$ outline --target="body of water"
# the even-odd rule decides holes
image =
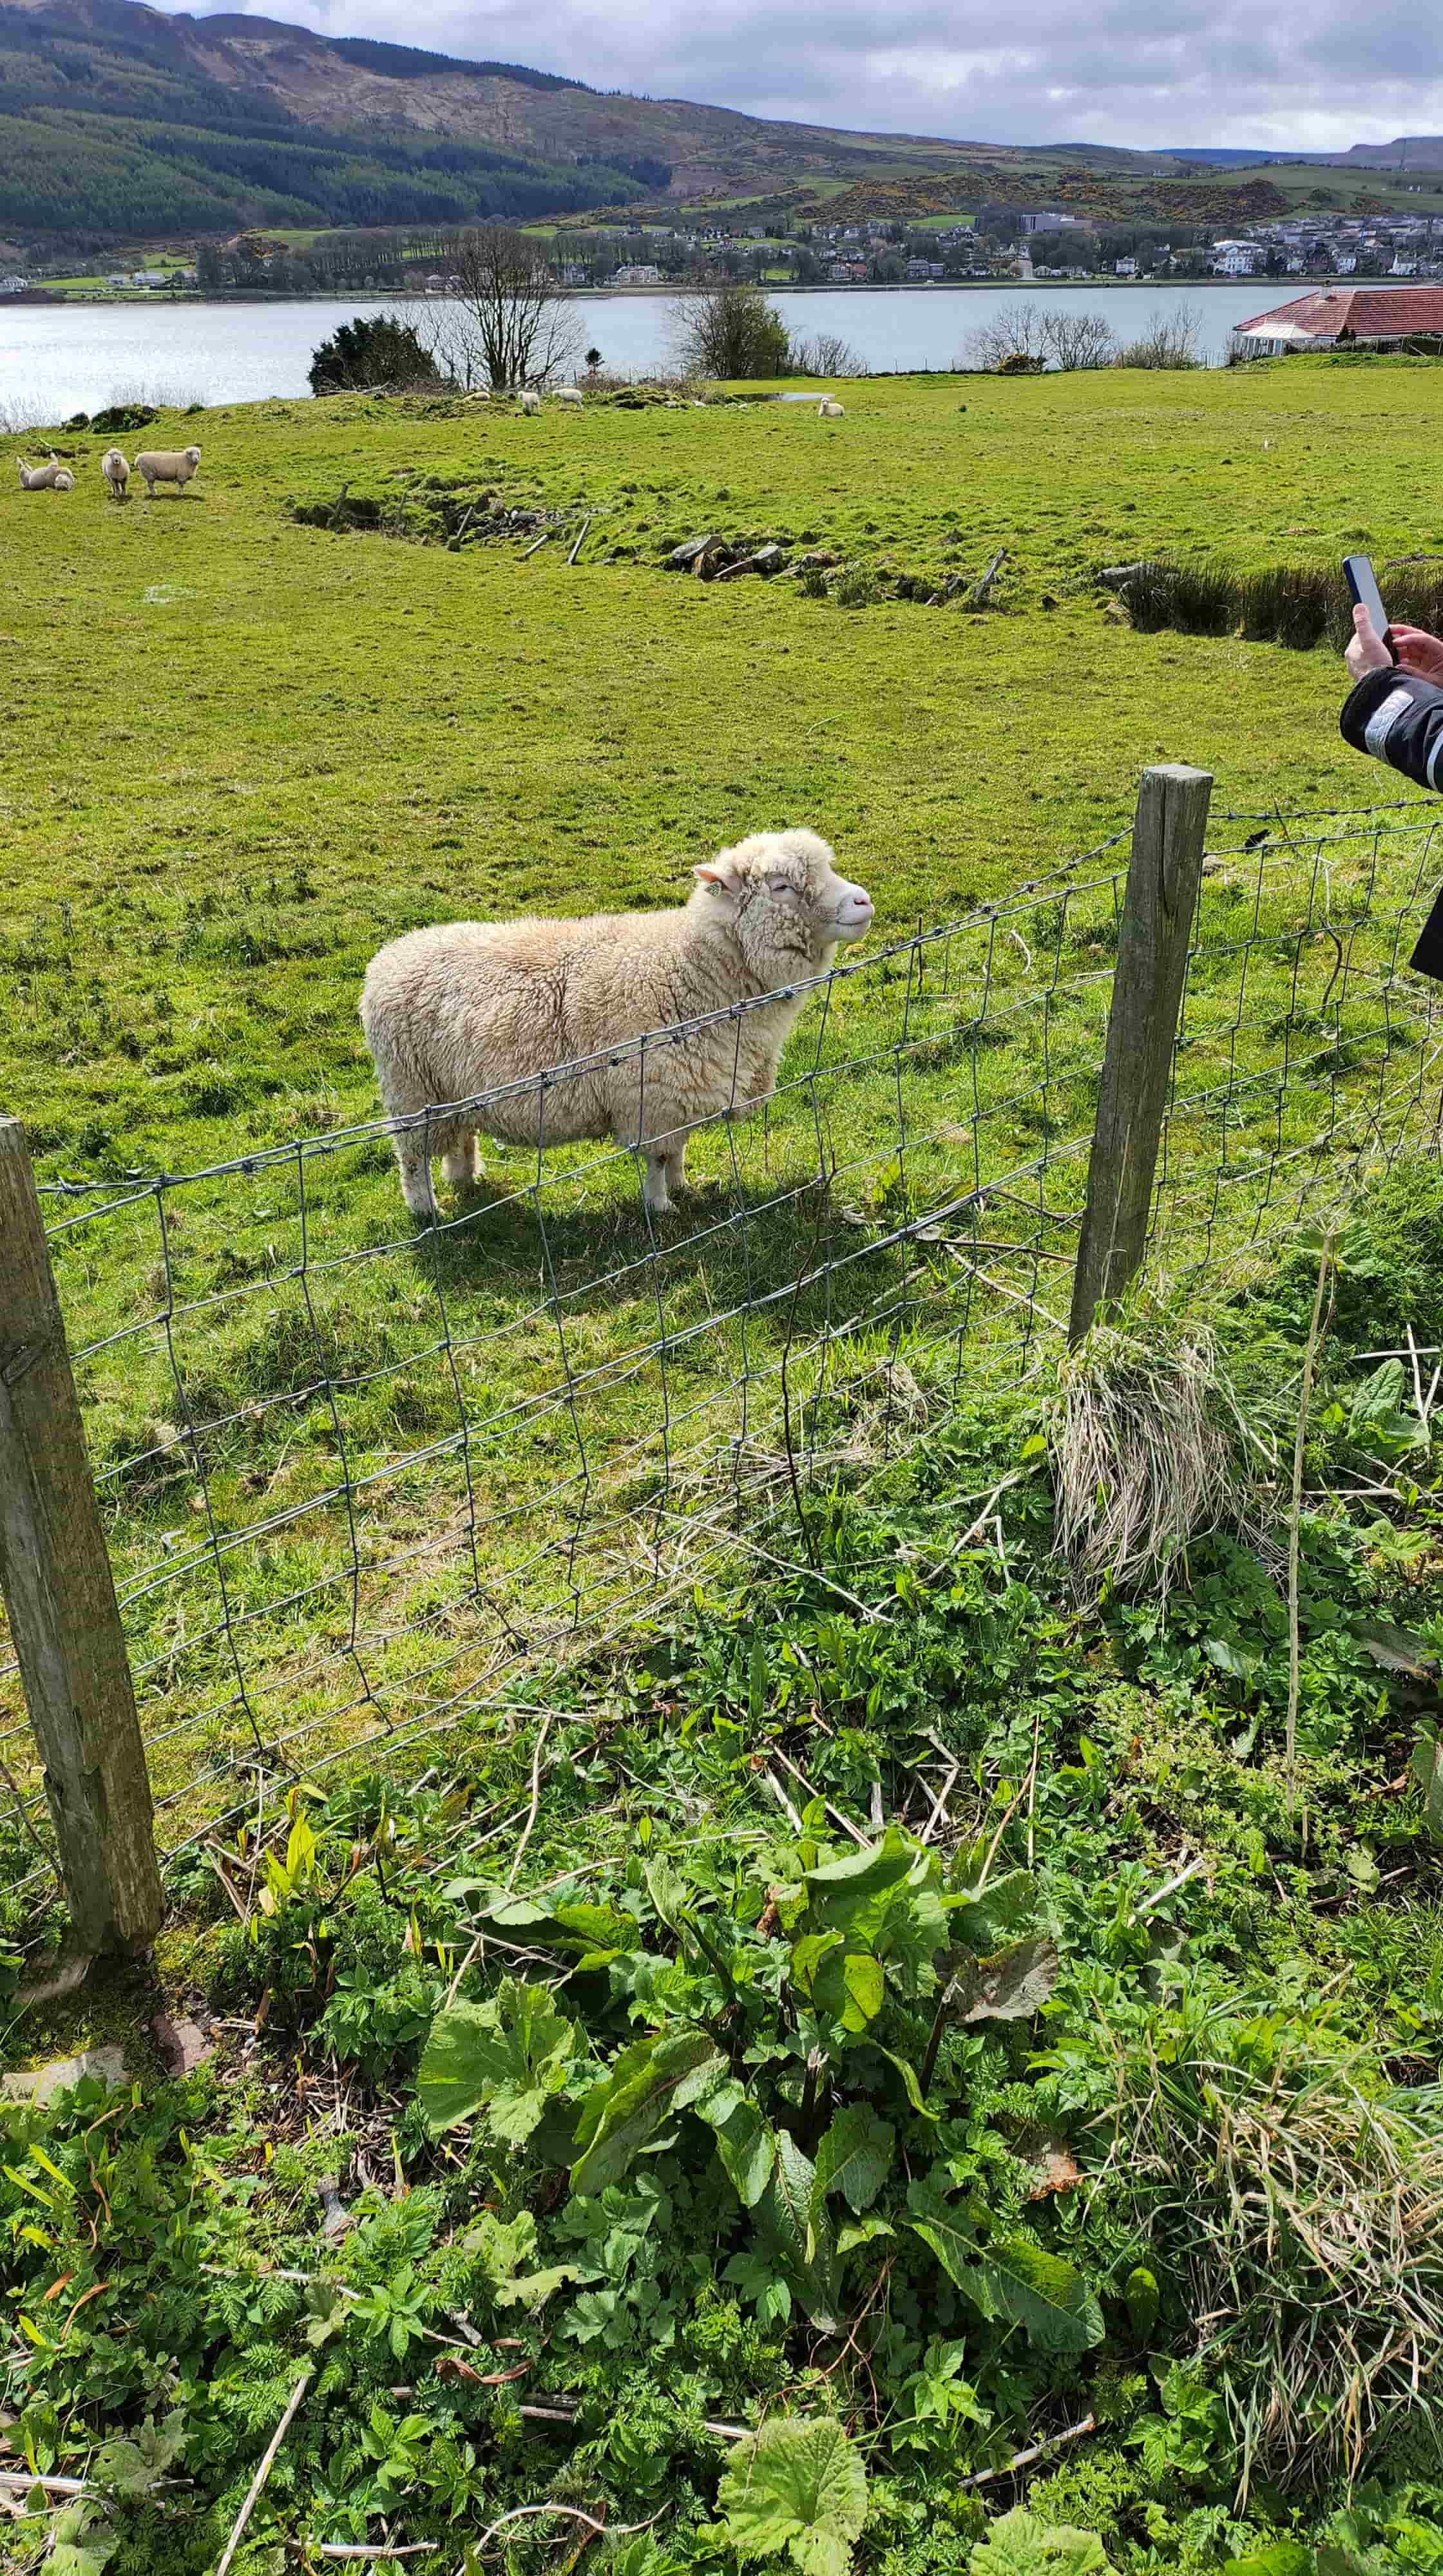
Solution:
[[[172,303],[157,298],[150,304],[24,306],[0,301],[0,419],[50,423],[130,397],[213,404],[308,395],[307,371],[313,351],[343,320],[397,308],[402,299],[365,297],[284,303]],[[873,370],[947,369],[959,363],[968,331],[1023,295],[1045,306],[1104,312],[1121,338],[1136,334],[1151,313],[1191,303],[1202,316],[1201,350],[1211,363],[1220,362],[1233,327],[1286,297],[1278,283],[1252,279],[1233,287],[935,287],[778,293],[774,301],[799,334],[839,333]],[[675,300],[666,294],[617,294],[576,300],[578,347],[599,346],[606,368],[635,375],[670,363],[675,335]]]

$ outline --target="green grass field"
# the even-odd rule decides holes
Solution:
[[[259,1171],[174,1194],[165,1243],[152,1197],[57,1241],[73,1340],[106,1345],[82,1378],[174,1838],[216,1802],[258,1723],[319,1753],[452,1702],[462,1683],[511,1673],[521,1595],[541,1648],[688,1572],[691,1536],[617,1518],[673,1482],[702,1509],[751,1376],[749,1481],[770,1481],[783,1344],[796,1340],[802,1397],[818,1394],[837,1259],[850,1338],[816,1445],[868,1447],[896,1316],[898,1264],[864,1242],[1065,1145],[1047,1186],[1058,1211],[1074,1207],[1092,1111],[1113,896],[1057,925],[1048,901],[1020,913],[991,976],[987,1046],[963,1044],[982,986],[978,933],[914,1004],[908,963],[856,973],[802,1023],[771,1118],[698,1140],[688,1208],[650,1242],[628,1158],[583,1148],[548,1159],[541,1197],[529,1157],[488,1151],[482,1195],[453,1209],[440,1272],[456,1364],[438,1359],[434,1256],[411,1250],[385,1141],[360,1138],[299,1178],[294,1145],[368,1121],[378,1108],[354,1010],[366,958],[386,936],[433,917],[655,904],[683,894],[694,860],[758,825],[810,821],[875,893],[879,946],[1045,875],[1127,823],[1140,767],[1178,756],[1216,769],[1220,813],[1386,799],[1335,734],[1339,674],[1323,655],[1130,632],[1103,616],[1097,564],[1152,549],[1250,562],[1426,548],[1431,528],[1399,507],[1425,480],[1433,380],[1425,370],[1285,367],[1245,374],[852,385],[843,424],[779,403],[519,417],[503,407],[284,403],[159,422],[151,437],[202,440],[202,478],[185,499],[104,503],[95,441],[71,440],[79,487],[68,501],[0,486],[17,573],[7,614],[27,689],[15,707],[5,791],[11,858],[0,931],[7,995],[6,1106],[26,1121],[42,1178],[99,1181],[268,1156]],[[783,584],[703,585],[657,568],[669,543],[705,526],[833,545],[854,562],[968,572],[1008,545],[1002,613],[970,616],[897,602],[847,610]],[[585,556],[419,541],[483,490],[593,518]],[[1228,961],[1194,1088],[1275,1056],[1291,958],[1263,952],[1239,1058]],[[1012,1349],[1019,1292],[1045,1294],[1024,1214],[991,1222],[992,1337]],[[246,1710],[235,1689],[217,1575],[195,1525],[209,1505],[247,1585]],[[907,1291],[914,1372],[946,1382],[956,1271]],[[476,1577],[475,1533],[511,1610],[469,1651],[425,1654]],[[416,541],[296,523],[347,489]],[[345,1474],[365,1480],[365,1582],[352,1577]],[[1270,886],[1270,922],[1309,902],[1304,862]],[[1339,900],[1370,865],[1366,842],[1337,853]],[[1289,1145],[1318,1123],[1306,1084],[1289,1105]],[[566,1404],[566,1369],[584,1378],[585,1445]],[[673,1369],[641,1357],[660,1328],[682,1348]],[[363,1688],[347,1642],[357,1622],[374,1641]],[[813,1185],[830,1161],[840,1208],[822,1220]],[[325,1369],[346,1385],[339,1416],[313,1390]],[[1421,865],[1416,839],[1389,846],[1395,873]],[[1241,885],[1211,889],[1215,936]],[[180,1433],[204,1432],[205,1491]],[[1217,1154],[1205,1116],[1179,1151]],[[1314,945],[1301,1004],[1332,968]],[[773,1301],[750,1327],[736,1312],[748,1291]],[[161,1329],[167,1255],[180,1317]],[[297,1282],[302,1215],[316,1292]],[[1267,1129],[1269,1092],[1238,1114]],[[1040,1001],[1051,954],[1065,989]]]
[[[165,416],[145,439],[204,448],[188,498],[108,504],[95,439],[69,438],[75,493],[22,495],[0,454],[9,697],[0,793],[0,1105],[27,1123],[46,1206],[170,1867],[157,1951],[57,1998],[17,1996],[27,1953],[54,1949],[8,1784],[38,1788],[15,1678],[0,1653],[0,2055],[22,2068],[84,2044],[121,2045],[126,2081],[0,2109],[0,2512],[23,2576],[211,2576],[255,2489],[233,2576],[399,2549],[448,2569],[714,2576],[792,2564],[844,2576],[1423,2576],[1438,2563],[1442,1939],[1436,1673],[1443,1642],[1434,1355],[1443,1342],[1436,1032],[1396,947],[1440,871],[1433,800],[1361,820],[1397,783],[1343,748],[1330,654],[1130,629],[1107,611],[1096,568],[1151,552],[1242,567],[1431,551],[1435,376],[1407,363],[1031,381],[857,382],[834,426],[801,404],[558,411],[337,400]],[[668,902],[719,844],[788,821],[820,827],[877,901],[875,934],[798,1023],[770,1114],[695,1138],[686,1199],[650,1226],[626,1155],[483,1148],[484,1178],[419,1235],[404,1214],[355,1013],[373,948],[424,919]],[[1209,766],[1218,783],[1169,1122],[1152,1304],[1071,1385],[1139,1413],[1164,1458],[1200,1351],[1226,1504],[1136,1589],[1061,1562],[1061,1338],[1138,771],[1158,758]],[[943,580],[1010,550],[996,613],[809,597],[796,582],[705,584],[659,568],[667,544],[710,527]],[[558,539],[436,543],[485,492],[592,528],[575,569]],[[1307,1235],[1352,1163],[1369,1171],[1336,1234]],[[1379,1176],[1399,1135],[1431,1132],[1435,1160]],[[377,527],[330,532],[342,491]]]

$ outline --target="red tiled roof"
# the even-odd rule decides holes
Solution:
[[[1335,338],[1346,328],[1356,339],[1403,336],[1415,333],[1443,334],[1443,285],[1398,287],[1366,285],[1315,290],[1238,326],[1244,331],[1261,331],[1272,325],[1281,326],[1282,333]]]

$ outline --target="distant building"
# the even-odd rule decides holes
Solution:
[[[1360,342],[1390,344],[1416,336],[1443,337],[1443,287],[1417,286],[1402,288],[1363,286],[1315,290],[1240,325],[1239,333],[1278,353],[1294,348],[1323,349]]]
[[[29,290],[29,279],[21,274],[13,274],[8,276],[0,277],[0,294],[6,295],[23,293]]]
[[[661,282],[662,273],[658,265],[650,263],[637,263],[617,267],[610,282],[617,286],[636,286],[657,284]]]
[[[1251,242],[1235,240],[1214,242],[1212,253],[1212,265],[1216,273],[1229,276],[1247,276],[1253,274],[1260,263],[1262,255],[1259,246]]]
[[[1135,256],[1127,256],[1114,262],[1114,274],[1120,278],[1129,279],[1136,279],[1138,272],[1138,262]]]
[[[904,274],[907,282],[924,282],[944,279],[946,272],[944,262],[913,258],[906,262]]]

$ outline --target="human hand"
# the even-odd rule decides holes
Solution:
[[[1375,631],[1367,608],[1359,603],[1353,610],[1354,637],[1346,649],[1345,662],[1351,678],[1357,683],[1371,671],[1392,668],[1392,657],[1385,642]]]
[[[1389,634],[1396,650],[1398,664],[1437,685],[1443,686],[1443,641],[1427,631],[1408,626],[1390,624]]]

